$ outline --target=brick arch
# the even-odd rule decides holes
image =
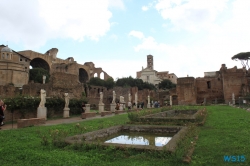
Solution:
[[[79,68],[79,81],[82,83],[84,83],[89,80],[89,76],[87,71],[83,68]]]
[[[31,60],[30,65],[31,66],[33,67],[31,68],[42,68],[50,72],[50,67],[49,63],[45,60],[41,58],[35,58]]]

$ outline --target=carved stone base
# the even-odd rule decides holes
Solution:
[[[69,118],[70,116],[69,117],[69,112],[70,108],[64,108],[63,118],[64,117],[65,118]]]
[[[115,112],[115,109],[116,105],[117,104],[114,103],[110,104],[110,110],[111,112]]]
[[[235,100],[232,100],[232,104],[235,105]]]
[[[85,113],[89,113],[90,111],[90,104],[86,104],[86,108]]]
[[[45,118],[46,121],[47,119],[47,108],[45,107],[38,107],[37,110],[37,118]]]
[[[124,107],[124,106],[121,102],[120,104],[119,111],[123,111]]]
[[[151,108],[151,104],[147,104],[147,108]]]
[[[104,110],[104,104],[99,104],[99,112],[103,112]]]

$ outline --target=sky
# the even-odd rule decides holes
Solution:
[[[169,73],[175,73],[177,77],[184,77],[188,76],[199,77],[204,77],[204,72],[218,71],[223,63],[229,68],[236,66],[242,68],[241,62],[231,60],[231,57],[240,52],[248,52],[250,48],[250,0],[17,0],[0,0],[0,4],[1,8],[0,13],[0,44],[8,45],[12,49],[16,51],[31,50],[38,52],[43,53],[52,48],[58,48],[59,50],[57,57],[63,59],[71,57],[80,64],[87,62],[93,62],[96,67],[100,67],[111,76],[115,79],[129,76],[136,77],[136,72],[147,66],[147,55],[153,55],[154,61],[154,69],[157,71],[169,71]]]

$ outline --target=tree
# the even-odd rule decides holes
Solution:
[[[248,61],[250,58],[250,52],[243,52],[239,53],[235,55],[230,59],[235,60],[237,60],[235,61],[240,60],[243,67],[246,67],[247,64],[248,70],[249,68]],[[246,65],[244,62],[244,61],[246,61]]]
[[[94,77],[89,80],[89,85],[100,86],[105,86],[105,81],[97,77]]]
[[[100,86],[107,87],[105,88],[110,89],[114,87],[115,83],[112,77],[108,78],[106,81],[97,77],[94,77],[90,79],[88,83],[89,85]]]
[[[112,89],[115,85],[114,79],[111,77],[107,79],[105,83],[105,87],[108,89]]]
[[[170,80],[166,79],[165,79],[159,83],[159,89],[169,89],[177,87],[176,86],[176,84],[172,83]]]
[[[43,75],[47,76],[46,77],[45,83],[46,81],[46,84],[49,80],[50,74],[49,76],[49,71],[46,70],[42,68],[32,68],[34,69],[30,69],[29,74],[29,80],[32,80],[36,83],[43,83]]]
[[[116,82],[116,86],[126,87],[124,86],[136,87],[134,86],[138,87],[139,90],[146,89],[152,90],[156,89],[154,85],[146,82],[144,82],[140,79],[135,79],[130,76],[131,77],[127,77],[119,79]]]

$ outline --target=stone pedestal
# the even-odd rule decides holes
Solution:
[[[147,105],[147,108],[151,108],[151,104],[149,102]]]
[[[69,112],[70,108],[64,108],[63,118],[64,117],[65,118],[69,118],[70,116],[69,117]]]
[[[89,113],[90,111],[90,104],[85,104],[86,108],[85,113]]]
[[[123,111],[124,106],[123,105],[121,102],[119,109],[121,111]]]
[[[232,104],[235,105],[235,100],[232,100]]]
[[[99,113],[104,111],[104,104],[99,104]]]
[[[47,119],[47,108],[45,107],[38,107],[37,110],[37,118],[45,118],[46,121]]]
[[[116,103],[115,105],[115,103],[111,103],[110,106],[110,110],[111,112],[115,112]]]

